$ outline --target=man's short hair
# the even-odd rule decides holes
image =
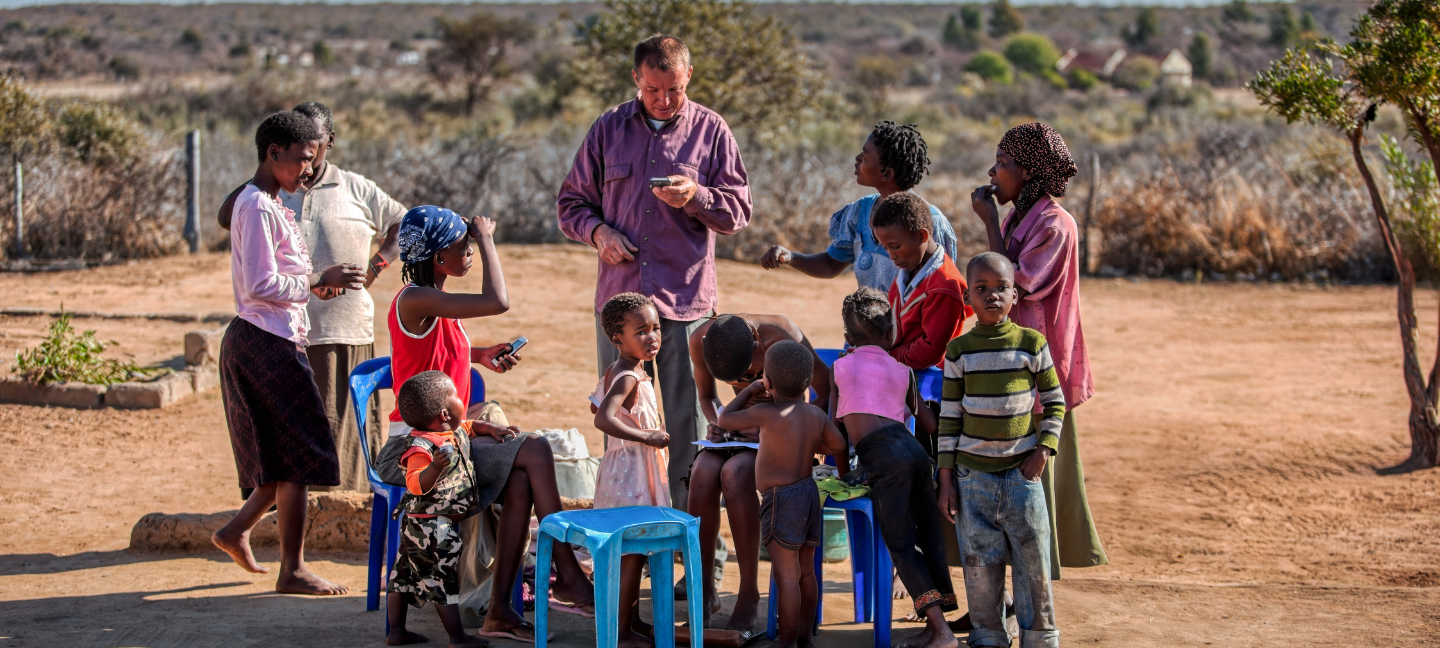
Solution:
[[[862,287],[844,298],[842,309],[842,317],[846,332],[854,340],[880,341],[888,338],[892,326],[891,317],[891,309],[886,295],[873,287]]]
[[[778,395],[789,398],[801,397],[812,382],[814,368],[812,352],[803,345],[793,341],[786,340],[774,344],[767,350],[765,358],[765,375],[769,382],[770,388]]]
[[[397,395],[397,406],[405,423],[412,428],[421,429],[428,425],[444,411],[449,396],[456,388],[450,378],[443,371],[431,370],[416,374],[404,382]]]
[[[607,338],[623,334],[626,317],[631,313],[640,311],[647,307],[655,307],[652,299],[642,294],[633,292],[619,293],[607,300],[602,308],[600,316],[602,329]]]
[[[657,33],[637,43],[634,50],[634,69],[638,72],[643,64],[662,72],[677,70],[684,71],[690,67],[690,58],[687,46],[679,38],[661,33]]]
[[[309,101],[297,105],[291,110],[317,120],[321,122],[325,132],[321,135],[333,135],[335,131],[332,111],[325,105],[319,102]]]
[[[276,113],[266,118],[257,129],[255,137],[258,158],[262,163],[271,144],[285,149],[294,144],[322,139],[322,135],[313,118],[294,111],[286,111]]]
[[[966,275],[967,281],[977,267],[986,267],[994,271],[1003,277],[1010,279],[1013,284],[1015,272],[1014,264],[1004,255],[990,250],[973,256],[967,264]]]
[[[743,376],[750,366],[756,342],[753,331],[747,321],[736,315],[727,314],[721,316],[710,325],[702,342],[703,356],[706,365],[713,377],[723,382],[734,382]]]
[[[933,226],[929,204],[913,193],[900,192],[891,195],[880,202],[876,209],[871,223],[872,227],[889,227],[898,225],[916,235],[922,230],[929,231]]]
[[[927,173],[930,162],[926,143],[914,124],[898,125],[890,121],[882,121],[876,125],[870,137],[877,150],[881,167],[891,169],[894,174],[893,180],[899,189],[906,191],[919,184],[923,177]]]

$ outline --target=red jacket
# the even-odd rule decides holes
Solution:
[[[924,279],[905,302],[901,304],[898,280],[890,286],[888,297],[896,332],[896,341],[889,354],[903,364],[917,370],[939,365],[943,360],[947,344],[961,334],[964,320],[973,314],[973,309],[963,303],[963,294],[967,287],[967,282],[947,254],[940,267]],[[945,254],[942,248],[938,253]]]

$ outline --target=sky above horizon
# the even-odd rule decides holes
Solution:
[[[1218,5],[1230,2],[1227,0],[1010,0],[1015,5],[1063,5],[1068,4],[1086,6],[1164,6],[1173,7]],[[10,9],[33,6],[67,4],[223,4],[198,2],[190,0],[106,0],[102,2],[76,2],[72,0],[0,0],[0,9]],[[386,2],[401,4],[560,4],[565,0],[532,0],[518,3],[511,0],[347,0],[343,2],[323,2],[319,4],[368,4]],[[835,4],[964,4],[955,0],[865,0],[861,1],[831,0]],[[315,0],[226,0],[232,2],[252,4],[296,4]],[[763,3],[794,3],[802,0],[756,0]],[[1294,0],[1279,0],[1283,2],[1291,2]],[[981,3],[988,0],[975,0]]]

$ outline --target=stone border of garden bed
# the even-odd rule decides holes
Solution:
[[[16,376],[0,377],[0,403],[7,403],[85,409],[108,407],[126,409],[148,409],[165,408],[193,395],[211,390],[219,385],[218,361],[219,349],[225,328],[189,331],[184,338],[185,368],[148,382],[131,382],[106,386],[72,382],[37,384]]]

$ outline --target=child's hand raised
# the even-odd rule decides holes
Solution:
[[[661,431],[647,432],[644,442],[645,444],[656,448],[663,449],[668,448],[670,440],[670,436],[667,432]]]

